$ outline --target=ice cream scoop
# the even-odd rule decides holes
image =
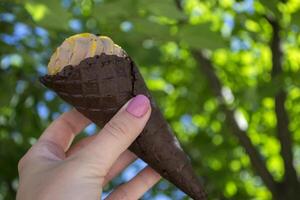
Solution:
[[[79,62],[85,59],[85,58],[92,57],[96,55],[100,55],[103,53],[107,55],[116,55],[120,57],[125,57],[126,55],[125,51],[119,46],[112,41],[109,37],[103,36],[97,36],[93,34],[87,33],[83,33],[72,36],[68,38],[59,46],[51,57],[48,66],[48,74],[55,74],[63,69],[66,65],[71,65],[75,66],[79,64]]]
[[[129,149],[133,152],[164,177],[195,200],[202,200],[206,199],[206,195],[198,177],[193,170],[192,166],[189,159],[182,149],[177,139],[159,109],[156,105],[136,65],[128,55],[120,47],[116,45],[108,38],[85,33],[73,36],[64,41],[51,58],[48,68],[49,74],[44,76],[40,80],[45,86],[53,90],[64,100],[76,108],[80,112],[100,127],[103,127],[120,108],[123,105],[131,98],[139,94],[144,94],[150,99],[152,110],[150,118],[142,132],[132,144]]]

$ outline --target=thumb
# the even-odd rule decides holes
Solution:
[[[142,95],[138,95],[127,102],[118,112],[104,127],[92,142],[85,148],[80,153],[81,159],[86,161],[94,166],[97,166],[99,172],[107,173],[110,168],[120,155],[121,153],[125,151],[141,132],[143,129],[150,116],[151,110],[150,101],[146,96]]]

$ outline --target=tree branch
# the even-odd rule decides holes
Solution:
[[[234,117],[234,111],[229,109],[225,104],[221,104],[221,108],[225,113],[227,121],[230,126],[229,127],[232,131],[232,133],[236,136],[240,143],[244,148],[249,157],[254,168],[265,184],[274,195],[276,192],[276,183],[267,168],[260,154],[252,143],[246,132],[240,129]],[[202,71],[204,72],[216,96],[223,99],[221,91],[222,89],[221,83],[215,72],[213,68],[213,64],[211,62],[208,58],[204,56],[202,52],[198,50],[194,50],[192,53]]]
[[[251,161],[253,167],[257,173],[262,179],[264,183],[273,195],[273,199],[279,199],[281,195],[277,193],[280,186],[280,184],[276,182],[271,174],[268,170],[262,156],[257,150],[253,144],[248,136],[246,131],[240,129],[234,117],[234,110],[229,109],[223,102],[221,108],[225,114],[229,127],[232,131],[232,132],[236,137],[245,150],[249,157]],[[192,50],[192,54],[201,69],[205,74],[217,98],[224,100],[222,94],[222,86],[221,82],[215,73],[213,65],[210,59],[205,56],[200,50]],[[182,2],[181,0],[175,0],[175,3],[178,8],[178,10],[183,11]]]
[[[181,3],[183,2],[180,0],[175,0],[175,5],[177,6],[178,10],[183,11],[183,8]]]
[[[296,171],[293,165],[293,161],[292,142],[291,134],[288,128],[289,122],[288,115],[285,108],[286,92],[281,88],[275,96],[275,108],[277,123],[277,136],[280,142],[281,148],[280,152],[284,162],[285,174],[285,178],[284,182],[290,187],[294,186],[295,188],[299,188],[299,184]],[[268,18],[268,20],[273,30],[273,34],[270,45],[270,48],[272,52],[272,69],[271,76],[272,74],[272,79],[276,78],[282,74],[282,62],[283,54],[281,46],[280,30],[280,26],[277,21],[272,19]]]

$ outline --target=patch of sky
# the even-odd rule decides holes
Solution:
[[[26,87],[26,82],[23,80],[19,80],[18,82],[17,80],[16,88],[15,89],[17,94],[19,94],[23,93]]]
[[[197,127],[193,124],[191,115],[187,114],[185,114],[181,116],[180,121],[182,124],[187,134],[188,133],[193,133],[197,131]]]
[[[48,90],[44,93],[44,97],[46,101],[52,101],[55,97],[56,96],[54,92],[50,90]]]
[[[70,8],[72,4],[72,1],[70,0],[62,0],[62,6],[65,8]]]
[[[26,24],[19,22],[18,22],[14,25],[14,29],[12,34],[0,34],[0,39],[5,43],[9,45],[17,45],[19,41],[25,38],[26,38],[32,34],[31,30]]]
[[[17,38],[17,40],[20,40],[25,38],[32,34],[31,30],[26,24],[18,22],[18,24],[17,22],[14,26],[13,36]]]
[[[136,174],[146,166],[146,163],[144,162],[140,159],[137,160],[131,165],[126,169],[123,172],[121,176],[123,181],[128,181],[133,178]]]
[[[143,41],[143,44],[142,44],[145,49],[149,49],[153,47],[154,45],[154,41],[151,39],[147,39]]]
[[[164,190],[168,190],[166,189],[170,186],[169,185],[166,181],[162,181],[158,184],[157,188],[158,186],[159,190],[163,191]]]
[[[73,7],[72,11],[75,16],[80,16],[81,15],[81,11],[80,7],[76,6],[74,7]]]
[[[35,27],[34,31],[36,35],[37,34],[41,39],[42,45],[46,46],[47,45],[50,43],[48,31],[47,32],[44,28],[40,27]]]
[[[38,116],[39,114],[40,118],[45,119],[49,116],[49,110],[47,106],[46,107],[45,103],[41,102],[39,102],[36,107],[37,108]]]
[[[237,37],[233,37],[231,40],[231,44],[230,45],[232,50],[235,51],[246,50],[250,48],[250,46],[249,42],[241,39]]]
[[[37,42],[36,38],[32,37],[28,37],[25,42],[27,46],[32,47],[33,48],[37,46]]]
[[[186,195],[186,194],[180,190],[178,189],[174,190],[172,193],[172,197],[174,197],[176,199],[182,199],[187,196]]]
[[[84,132],[88,135],[94,135],[97,129],[96,125],[93,123],[89,125],[84,129]]]
[[[0,21],[9,22],[10,23],[14,21],[15,19],[15,15],[14,15],[10,13],[0,13]]]
[[[52,113],[51,118],[53,120],[57,119],[60,115],[61,114],[57,112],[53,112],[55,113]]]
[[[202,9],[200,7],[196,7],[192,9],[191,13],[191,17],[198,17],[202,15],[203,13]]]
[[[226,103],[230,104],[233,103],[234,99],[234,97],[230,88],[226,87],[223,87],[221,91],[223,97],[226,102]]]
[[[38,36],[43,37],[48,37],[49,33],[48,35],[48,31],[41,27],[35,27],[35,32]]]
[[[5,55],[1,60],[1,67],[0,65],[1,69],[7,70],[5,69],[7,69],[11,66],[17,66],[17,67],[22,65],[23,61],[22,57],[20,55],[16,54],[8,54],[10,55]]]
[[[40,64],[36,67],[36,71],[37,71],[39,75],[43,75],[47,74],[47,67],[45,65],[41,64]]]
[[[154,200],[173,200],[171,198],[166,195],[162,194],[157,194],[154,198]]]
[[[71,107],[69,107],[71,106],[65,103],[63,103],[59,105],[59,111],[61,112],[65,112],[69,111]]]
[[[111,193],[109,192],[102,192],[101,199],[103,200],[107,199],[105,198]]]
[[[237,111],[234,112],[234,118],[238,125],[241,130],[246,131],[248,128],[248,123],[245,117],[242,112],[241,112],[237,110]]]
[[[222,35],[226,37],[230,36],[231,33],[234,27],[235,23],[234,24],[234,19],[232,15],[228,13],[227,12],[224,16],[224,24],[221,31],[222,31]]]
[[[17,44],[18,40],[17,38],[11,35],[7,34],[0,34],[0,39],[5,43],[9,45],[15,45]]]
[[[125,21],[120,24],[120,29],[124,32],[129,32],[131,29],[132,31],[133,25],[130,21]]]
[[[245,1],[236,2],[233,7],[234,10],[239,13],[245,12],[251,14],[255,13],[254,12],[254,0],[243,0]]]
[[[80,32],[82,29],[82,24],[80,20],[76,19],[73,19],[69,21],[69,26],[72,30],[76,32]]]

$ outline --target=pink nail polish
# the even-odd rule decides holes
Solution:
[[[149,100],[146,96],[142,95],[137,95],[131,100],[127,106],[126,111],[133,115],[134,116],[139,118],[143,116],[148,110],[150,105],[150,101]]]

